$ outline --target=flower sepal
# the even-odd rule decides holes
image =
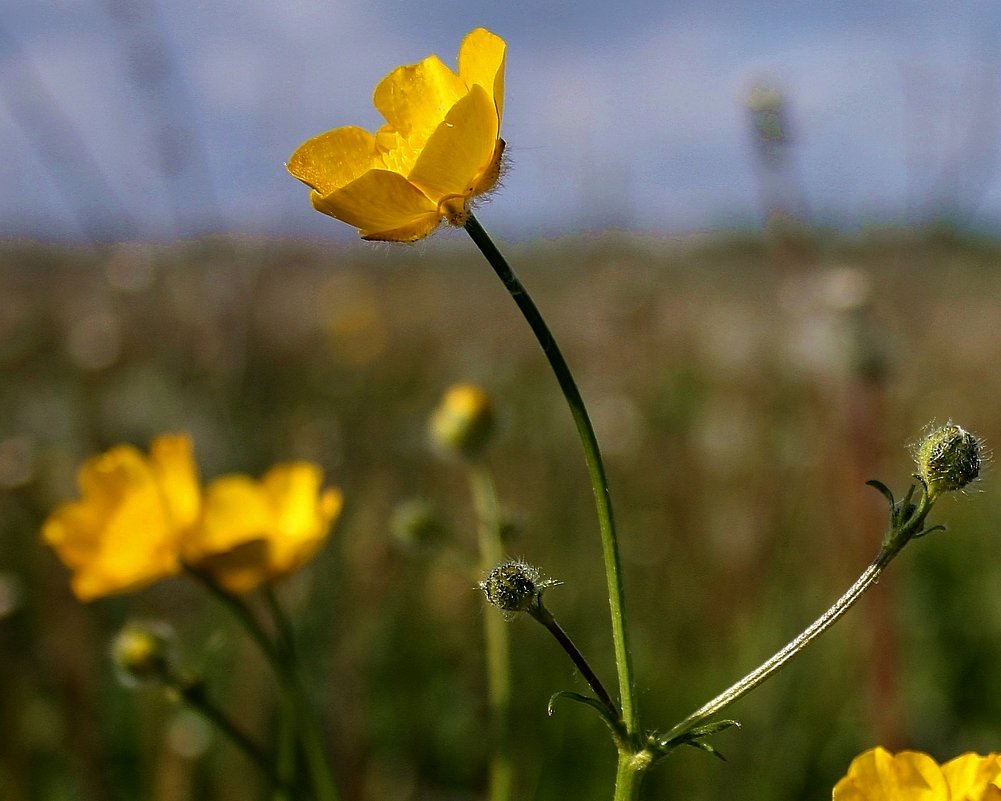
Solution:
[[[729,719],[724,719],[695,727],[671,738],[665,738],[654,732],[647,736],[647,746],[657,754],[655,762],[665,757],[680,746],[690,746],[706,752],[725,762],[725,756],[712,745],[705,740],[705,738],[732,728],[740,728],[741,724],[737,720]]]
[[[613,715],[609,707],[597,698],[568,690],[555,692],[550,698],[547,705],[547,713],[550,717],[554,715],[556,702],[562,699],[568,699],[592,708],[596,711],[611,731],[614,740],[619,748],[623,747],[627,740],[627,736],[624,730],[623,722]]]
[[[882,494],[889,504],[889,520],[887,530],[883,539],[881,552],[887,560],[893,556],[910,541],[924,536],[935,531],[945,530],[944,526],[938,524],[925,528],[925,521],[933,505],[933,500],[922,481],[919,499],[915,503],[914,496],[917,491],[917,485],[911,485],[903,499],[896,501],[891,490],[880,481],[873,479],[866,482]]]

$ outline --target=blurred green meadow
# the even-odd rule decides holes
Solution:
[[[82,605],[70,593],[67,572],[37,534],[49,510],[75,494],[74,473],[85,458],[123,440],[144,448],[160,432],[190,432],[203,478],[236,471],[259,475],[277,461],[316,460],[345,495],[345,512],[320,557],[279,588],[295,623],[307,680],[321,714],[344,801],[459,801],[484,797],[486,708],[481,619],[487,610],[476,588],[475,522],[462,465],[439,458],[428,445],[427,418],[445,389],[456,381],[480,382],[493,396],[501,423],[489,453],[509,530],[508,549],[564,583],[546,594],[548,605],[611,687],[614,672],[599,541],[590,488],[572,421],[545,360],[511,300],[470,243],[455,235],[413,248],[232,240],[77,249],[9,242],[0,249],[0,792],[3,801],[244,801],[266,797],[264,784],[244,756],[154,686],[124,687],[107,657],[110,638],[128,620],[164,620],[174,628],[178,663],[204,676],[209,692],[263,743],[273,737],[276,692],[265,665],[225,611],[189,580],[175,578],[136,593]],[[805,231],[664,239],[610,234],[513,246],[506,253],[548,320],[576,374],[604,450],[619,527],[642,720],[665,729],[754,667],[821,613],[876,555],[887,505],[864,481],[879,477],[900,496],[913,479],[908,446],[929,422],[952,419],[996,445],[1001,438],[1001,244],[944,229],[868,231],[853,237]],[[943,760],[965,751],[1001,751],[1001,494],[991,470],[969,493],[940,500],[930,520],[949,527],[909,546],[877,588],[832,632],[777,677],[726,712],[744,724],[713,739],[726,764],[693,749],[678,751],[646,780],[646,799],[824,799],[855,754],[873,745],[924,750]],[[547,717],[546,702],[558,689],[586,690],[564,655],[532,620],[512,621],[516,795],[526,801],[610,799],[616,758],[604,725],[584,707],[563,702]]]

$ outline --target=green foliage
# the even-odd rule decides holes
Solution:
[[[275,692],[262,662],[218,609],[182,580],[83,607],[70,594],[63,568],[37,539],[46,512],[73,492],[73,471],[86,456],[122,440],[143,446],[162,431],[190,431],[205,475],[235,470],[254,474],[291,457],[317,460],[346,495],[345,516],[313,567],[282,586],[345,799],[473,799],[485,785],[482,600],[463,554],[475,553],[475,523],[461,477],[427,451],[424,423],[444,388],[459,380],[482,383],[497,403],[497,441],[489,454],[505,513],[520,524],[510,551],[566,581],[550,606],[604,680],[614,676],[592,498],[572,424],[530,333],[468,242],[394,251],[223,241],[160,248],[137,245],[97,252],[8,244],[0,258],[0,794],[7,801],[260,799],[263,785],[238,752],[208,735],[152,689],[126,690],[115,682],[107,644],[126,618],[165,619],[175,626],[180,657],[203,674],[215,698],[263,740],[273,736]],[[1001,420],[987,390],[1001,355],[995,320],[1001,284],[996,245],[881,233],[858,241],[821,240],[813,265],[777,271],[775,254],[756,240],[554,242],[507,253],[561,341],[588,403],[605,453],[618,519],[643,720],[668,726],[768,656],[823,610],[876,554],[885,526],[885,503],[863,483],[874,476],[901,487],[912,469],[904,446],[929,419],[960,419],[991,443],[1001,441]],[[1001,698],[991,688],[1001,640],[996,490],[988,476],[979,497],[940,499],[934,517],[950,529],[908,548],[874,592],[832,634],[768,684],[727,711],[744,725],[710,740],[728,756],[726,766],[693,749],[679,749],[648,776],[647,798],[775,800],[825,797],[854,755],[875,743],[950,754],[1001,749]],[[606,799],[616,758],[597,717],[570,703],[548,718],[545,705],[555,691],[587,689],[539,626],[522,618],[511,623],[517,799]],[[441,512],[443,537],[420,549],[402,548],[391,533],[393,508],[411,498],[426,498]],[[847,265],[869,279],[872,299],[862,310],[830,302],[824,291]],[[881,372],[854,368],[874,349],[886,351]]]

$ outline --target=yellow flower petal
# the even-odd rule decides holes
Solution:
[[[471,197],[482,174],[490,169],[497,142],[498,120],[493,103],[482,86],[476,84],[451,110],[429,139],[408,179],[431,198],[443,198],[450,195],[460,195],[467,198]]]
[[[162,436],[152,442],[150,448],[150,463],[159,484],[176,527],[183,529],[192,525],[200,515],[201,495],[197,470],[194,459],[192,442],[189,436],[184,435]]]
[[[372,134],[358,127],[349,126],[332,130],[308,140],[293,153],[286,167],[291,174],[321,194],[328,194],[354,180],[373,167],[382,165],[377,153],[375,138]]]
[[[273,467],[260,482],[243,475],[224,476],[212,482],[206,490],[202,522],[185,541],[184,560],[197,569],[205,572],[230,592],[241,593],[297,570],[315,555],[329,533],[332,522],[340,511],[340,494],[335,490],[321,491],[322,473],[317,465],[302,462]]]
[[[468,88],[465,82],[436,56],[432,55],[417,64],[398,67],[380,82],[373,93],[373,103],[391,126],[416,147],[420,147],[431,133],[438,126],[455,103],[468,92]]]
[[[496,106],[498,121],[502,118],[503,106],[506,47],[504,40],[483,28],[476,28],[465,37],[460,47],[458,58],[458,67],[459,75],[470,87],[476,84],[482,86]]]
[[[287,170],[312,188],[311,201],[315,209],[357,227],[365,239],[412,242],[433,232],[444,216],[454,225],[462,225],[467,218],[470,199],[491,189],[497,181],[504,144],[498,137],[503,101],[506,45],[502,39],[480,27],[466,36],[459,50],[458,75],[433,54],[419,63],[395,68],[376,87],[372,100],[388,122],[373,135],[356,128],[339,128],[304,143],[291,157]]]
[[[218,478],[211,482],[205,492],[202,517],[196,533],[185,540],[184,547],[185,559],[195,563],[204,555],[228,550],[236,546],[255,539],[267,539],[272,525],[272,516],[267,496],[261,489],[258,483],[248,476],[240,475],[230,475]]]
[[[942,771],[948,784],[952,801],[986,801],[988,788],[997,784],[1001,773],[1001,762],[996,754],[985,756],[969,753],[952,760],[942,766]],[[999,789],[993,786],[992,794]]]
[[[294,571],[313,557],[328,535],[333,519],[339,514],[342,502],[340,492],[331,489],[321,493],[322,473],[316,465],[301,462],[277,466],[267,473],[261,483],[269,497],[275,517],[270,563],[272,574],[276,576]]]
[[[875,748],[857,757],[851,764],[847,774],[834,788],[832,801],[950,801],[948,786],[937,763],[928,755],[917,752],[902,752],[894,756],[882,748]]]
[[[59,506],[44,523],[42,533],[44,540],[54,548],[62,560],[74,573],[70,584],[81,601],[133,590],[175,573],[178,569],[177,546],[181,532],[155,467],[134,446],[122,445],[89,460],[81,467],[78,477],[81,499]],[[181,477],[182,468],[178,462],[171,467],[179,486],[186,483]],[[166,450],[179,441],[168,441]]]
[[[370,170],[356,180],[328,195],[320,195],[314,192],[311,199],[316,209],[359,228],[364,237],[394,241],[412,241],[428,234],[439,224],[441,216],[436,204],[402,175],[386,170]]]

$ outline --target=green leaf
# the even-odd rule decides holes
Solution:
[[[889,504],[891,513],[895,505],[895,499],[890,489],[880,481],[875,479],[866,481],[866,485],[873,487],[881,493],[887,500]]]
[[[617,745],[621,743],[623,737],[622,722],[613,718],[604,704],[594,697],[567,690],[563,690],[552,695],[547,705],[547,712],[551,717],[555,711],[555,702],[560,699],[565,698],[588,706],[596,710],[611,731]]]
[[[670,739],[663,739],[654,734],[648,738],[648,742],[660,752],[660,759],[667,755],[677,747],[685,745],[702,750],[724,761],[725,757],[714,747],[702,739],[734,727],[739,728],[740,724],[737,720],[725,719],[701,725]]]
[[[722,761],[727,761],[725,756],[715,748],[704,741],[696,740],[691,740],[683,742],[683,744],[702,750],[714,756]]]

